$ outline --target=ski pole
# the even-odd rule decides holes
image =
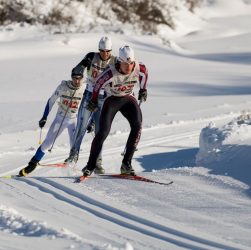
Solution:
[[[63,118],[61,122],[58,130],[55,137],[51,147],[48,151],[51,152],[55,142],[57,138],[63,123],[70,107],[71,103],[76,91],[76,89],[75,89],[72,96],[71,96],[69,105],[68,105]]]
[[[40,131],[39,141],[39,145],[43,144],[42,143],[42,127]]]
[[[121,156],[124,156],[126,152],[127,147],[125,146],[124,150],[121,154]],[[142,100],[140,100],[139,103],[139,108],[141,106],[142,102]],[[136,151],[138,151],[137,147],[135,150]]]
[[[93,122],[92,119],[94,115],[94,113],[93,111],[90,115],[90,118],[89,118],[87,127]],[[95,127],[97,126],[93,125],[95,126],[93,131],[91,133],[93,140],[95,136]],[[95,124],[95,123],[94,122],[94,124]]]
[[[76,142],[77,138],[84,137],[86,133],[88,125],[91,123],[94,113],[95,112],[90,112],[90,114],[86,124],[87,124],[85,128],[83,130],[81,134],[81,127],[78,127],[78,124],[76,130],[74,134],[74,139],[75,137],[74,142],[75,140],[74,144],[76,144]]]

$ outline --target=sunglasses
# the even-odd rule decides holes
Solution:
[[[126,65],[133,65],[134,63],[134,61],[130,62],[126,62],[122,61],[122,62],[119,63]]]
[[[72,78],[78,80],[78,79],[82,79],[84,77],[76,76],[72,76]]]
[[[103,52],[107,52],[108,53],[112,51],[110,50],[101,50],[101,49],[98,51]]]

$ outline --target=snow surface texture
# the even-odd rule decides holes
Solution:
[[[73,183],[75,175],[79,175],[88,158],[92,135],[88,134],[84,140],[78,164],[75,168],[38,167],[29,177],[16,180],[0,178],[0,249],[16,250],[20,249],[84,249],[121,250],[144,249],[251,249],[251,206],[249,154],[251,142],[250,117],[248,111],[251,105],[250,68],[251,42],[250,1],[207,1],[213,3],[199,10],[197,28],[183,36],[178,33],[164,45],[162,40],[153,36],[138,36],[111,34],[114,54],[117,54],[118,48],[124,44],[130,44],[134,49],[138,59],[146,64],[149,69],[148,101],[141,105],[143,116],[143,126],[142,137],[133,161],[134,168],[141,175],[158,181],[167,182],[173,180],[174,184],[167,186],[126,180],[105,178],[95,176],[80,184]],[[87,52],[97,50],[98,39],[105,33],[67,34],[49,35],[34,27],[29,26],[23,29],[18,28],[9,32],[0,31],[0,80],[1,84],[0,101],[0,176],[17,173],[33,156],[38,145],[40,131],[37,122],[41,118],[44,107],[48,98],[62,79],[69,79],[71,68],[79,62]],[[121,156],[129,131],[129,126],[123,117],[118,114],[114,121],[110,134],[105,143],[103,153],[103,162],[107,173],[118,173],[122,158]],[[63,133],[57,140],[51,154],[47,153],[42,163],[62,162],[68,156],[69,146],[67,134]],[[42,133],[44,138],[54,113],[52,113]]]

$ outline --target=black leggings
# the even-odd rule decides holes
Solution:
[[[126,96],[122,97],[110,96],[105,101],[103,105],[100,117],[100,127],[99,131],[94,138],[91,146],[91,150],[88,163],[88,169],[92,171],[96,166],[96,162],[100,152],[103,144],[110,131],[113,119],[119,110],[122,114],[128,121],[130,125],[131,129],[127,142],[126,147],[126,151],[124,157],[123,162],[131,162],[134,153],[138,143],[140,139],[142,123],[142,115],[141,110],[138,104],[136,99],[132,96]]]

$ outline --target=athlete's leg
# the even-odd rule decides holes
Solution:
[[[119,109],[118,105],[117,104],[116,99],[111,96],[106,99],[103,106],[100,117],[100,127],[98,132],[93,140],[92,144],[89,158],[87,166],[88,170],[93,171],[96,166],[96,163],[104,142],[110,131],[112,122],[115,116]]]
[[[142,115],[141,110],[135,98],[131,96],[127,97],[124,97],[128,100],[127,101],[120,110],[122,114],[128,121],[130,125],[131,129],[127,142],[126,147],[126,151],[124,157],[123,162],[131,162],[133,155],[137,147],[137,145],[140,139],[141,134],[142,122]]]
[[[72,147],[71,148],[70,156],[72,154],[78,154],[81,146],[81,144],[87,128],[91,113],[90,111],[86,109],[86,106],[90,100],[91,96],[91,92],[86,91],[84,98],[81,103],[78,113],[78,116],[76,129],[74,135],[74,142]]]
[[[59,115],[56,115],[56,116],[50,127],[45,139],[41,145],[37,150],[35,154],[29,162],[27,166],[21,170],[20,170],[19,174],[20,176],[24,176],[34,171],[37,166],[37,165],[41,159],[42,159],[45,154],[45,150],[49,148],[52,144],[55,139],[55,135],[60,136],[60,135],[65,128],[66,128],[68,123],[68,119],[63,117]],[[61,124],[63,118],[64,119],[63,123]],[[60,127],[60,129],[60,131],[57,130],[59,130]],[[60,126],[61,125],[61,127],[61,129]]]

